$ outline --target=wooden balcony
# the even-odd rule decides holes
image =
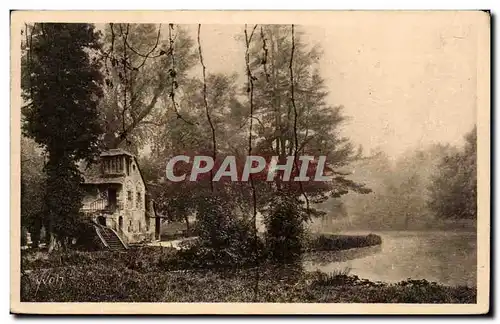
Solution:
[[[91,203],[87,205],[86,205],[82,208],[82,212],[86,213],[87,214],[102,213],[111,214],[115,212],[119,208],[118,204],[111,204],[105,199],[97,199]]]

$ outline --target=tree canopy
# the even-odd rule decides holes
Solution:
[[[433,179],[429,189],[431,193],[429,201],[429,206],[436,214],[439,218],[458,219],[476,219],[477,215],[477,130],[475,126],[465,137],[465,144],[463,148],[457,152],[444,157],[440,163],[439,168]]]
[[[329,104],[330,91],[321,75],[321,47],[310,42],[298,25],[246,25],[237,41],[244,50],[245,65],[232,73],[213,72],[204,58],[203,27],[198,25],[196,38],[187,27],[177,25],[108,23],[99,31],[92,24],[62,24],[38,23],[26,27],[22,48],[23,134],[38,145],[45,154],[45,160],[35,153],[34,143],[23,140],[23,220],[26,227],[33,227],[38,220],[60,239],[68,238],[77,230],[81,197],[79,184],[82,180],[76,163],[82,159],[91,160],[103,149],[122,147],[138,155],[149,193],[155,201],[157,213],[169,216],[170,220],[187,220],[191,214],[209,215],[199,229],[211,236],[215,225],[241,233],[252,225],[256,233],[257,214],[262,215],[267,239],[278,249],[285,249],[280,244],[288,234],[291,242],[303,233],[303,225],[315,217],[324,219],[349,218],[350,222],[371,226],[409,228],[414,224],[449,218],[471,219],[476,217],[476,131],[469,132],[463,149],[440,145],[410,150],[394,162],[382,151],[367,158],[342,132],[342,126],[348,119],[342,106]],[[169,182],[165,177],[166,161],[177,155],[207,155],[213,157],[218,167],[227,156],[234,156],[239,166],[250,155],[262,156],[269,162],[270,157],[277,156],[281,165],[293,156],[293,175],[297,174],[301,164],[298,156],[326,157],[325,173],[331,176],[328,181],[283,181],[283,172],[277,172],[272,182],[255,175],[247,181],[212,181],[213,174],[198,181]],[[39,172],[30,172],[32,162],[45,167]],[[43,199],[35,195],[43,191]],[[293,242],[300,249],[300,241]]]
[[[23,45],[23,67],[22,82],[23,98],[26,103],[22,110],[23,119],[22,124],[24,134],[35,141],[47,154],[45,169],[46,178],[42,212],[44,224],[53,238],[65,244],[76,235],[81,222],[80,214],[82,195],[80,187],[82,179],[76,163],[81,160],[92,160],[98,152],[100,138],[102,131],[98,111],[99,100],[102,96],[102,77],[97,53],[100,49],[99,34],[92,24],[38,23],[26,28],[26,41]]]

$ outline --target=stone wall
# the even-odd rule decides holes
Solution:
[[[123,208],[120,212],[120,214],[123,218],[123,231],[129,242],[132,243],[138,242],[146,240],[150,240],[154,238],[154,219],[148,217],[146,210],[145,185],[134,159],[130,160],[129,174],[118,197],[120,203]]]
[[[94,213],[92,218],[96,221],[99,216],[106,217],[106,226],[118,231],[128,243],[132,243],[154,240],[155,226],[154,218],[147,212],[146,203],[145,185],[137,165],[134,159],[131,158],[126,160],[126,178],[123,185],[102,185],[92,187],[88,185],[84,199],[84,208],[90,208],[92,203],[98,199],[103,198],[107,199],[107,187],[112,186],[116,189],[117,210],[112,214]],[[119,221],[122,216],[122,228],[119,227],[120,221]]]

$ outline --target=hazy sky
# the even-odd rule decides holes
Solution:
[[[435,142],[461,143],[463,135],[471,129],[476,120],[476,89],[477,35],[476,20],[467,15],[453,14],[430,15],[424,12],[387,13],[382,15],[373,13],[357,14],[355,19],[350,15],[336,15],[335,20],[327,25],[308,25],[302,27],[310,42],[320,44],[324,54],[320,63],[320,70],[330,92],[329,101],[332,105],[345,105],[345,114],[352,117],[344,127],[344,134],[350,137],[355,144],[362,144],[367,151],[379,147],[395,158],[410,146],[423,145]],[[235,40],[235,36],[243,33],[243,25],[203,25],[201,38],[207,72],[238,72],[244,76],[244,46]],[[192,36],[196,39],[196,26],[189,26]]]

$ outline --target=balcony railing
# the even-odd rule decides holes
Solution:
[[[118,205],[116,204],[111,204],[107,201],[109,200],[103,199],[102,198],[94,201],[89,204],[85,205],[82,209],[82,211],[86,213],[100,212],[109,213],[113,213],[117,208],[118,210]]]

